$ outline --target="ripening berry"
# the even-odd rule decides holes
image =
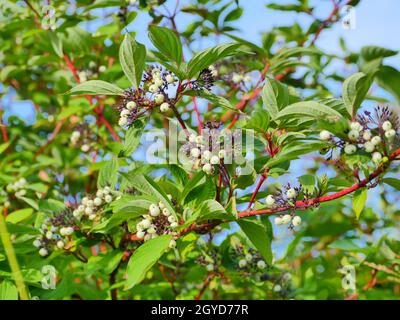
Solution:
[[[205,150],[202,155],[203,159],[207,160],[211,160],[210,159],[212,155],[210,151],[209,150]]]
[[[372,135],[370,131],[369,130],[365,130],[367,131],[364,131],[363,135],[363,139],[369,141],[371,139]]]
[[[168,199],[171,201],[173,200],[171,199],[173,199],[171,194],[167,194]]]
[[[274,286],[273,291],[276,292],[280,292],[282,288],[279,284],[278,284]]]
[[[212,65],[210,65],[208,69],[210,70],[213,77],[217,77],[218,75],[218,70]]]
[[[67,235],[71,235],[74,231],[74,228],[72,227],[67,227],[65,230],[65,234]]]
[[[128,121],[128,118],[126,117],[120,117],[118,123],[118,125],[122,127],[123,126],[127,125]]]
[[[202,169],[205,173],[210,174],[212,172],[212,168],[211,164],[208,163],[206,164],[202,167]]]
[[[210,265],[209,263],[206,267],[206,270],[210,272],[214,270],[214,265],[210,263]]]
[[[168,222],[171,223],[176,222],[176,220],[175,216],[171,215],[169,216],[168,217]]]
[[[368,141],[364,144],[365,151],[370,153],[374,151],[375,147],[375,146],[372,142]]]
[[[287,214],[283,216],[282,219],[282,224],[286,224],[290,223],[291,219],[292,219],[291,215]]]
[[[291,188],[287,190],[286,195],[288,199],[292,199],[296,197],[297,195],[297,193],[295,189],[293,188]]]
[[[170,84],[174,83],[175,81],[174,77],[170,74],[168,74],[165,79],[166,79],[167,83]]]
[[[242,75],[235,73],[232,76],[232,81],[235,83],[240,83],[242,81],[243,77]]]
[[[98,70],[101,74],[102,73],[106,71],[106,66],[102,65],[101,65]]]
[[[10,201],[5,201],[4,203],[4,207],[7,208],[9,208],[11,204]]]
[[[107,186],[103,188],[104,195],[105,194],[109,194],[111,191],[110,187]]]
[[[85,206],[81,204],[81,205],[78,206],[77,211],[81,213],[83,213],[85,209]]]
[[[200,135],[195,138],[195,142],[198,144],[203,144],[204,143],[204,139],[203,136]]]
[[[359,137],[359,131],[355,130],[351,130],[348,134],[349,139],[353,141],[356,141]]]
[[[160,213],[160,209],[157,205],[153,204],[152,203],[149,207],[149,211],[151,216],[155,217],[159,215]]]
[[[381,163],[382,159],[382,157],[381,153],[377,152],[374,152],[372,155],[372,161],[376,164],[377,164]]]
[[[92,200],[88,200],[86,206],[87,204],[87,207],[93,208],[94,206],[94,201]]]
[[[112,202],[112,196],[108,194],[107,194],[104,199],[106,203],[108,203]]]
[[[251,262],[253,258],[253,256],[252,255],[248,253],[248,254],[245,255],[245,259],[249,262]]]
[[[81,146],[81,151],[84,152],[88,152],[90,148],[91,147],[87,144],[85,144]]]
[[[375,146],[380,144],[381,142],[381,138],[378,136],[374,136],[371,140],[371,141]]]
[[[145,232],[143,231],[138,231],[136,234],[136,235],[139,239],[143,239],[145,236]]]
[[[391,130],[392,129],[392,125],[391,122],[387,121],[385,121],[382,125],[382,129],[385,131]]]
[[[161,104],[160,109],[161,112],[165,112],[169,111],[170,107],[169,103],[165,102]]]
[[[266,268],[266,264],[263,260],[259,260],[257,263],[257,267],[262,270]]]
[[[66,236],[66,228],[64,227],[63,226],[60,230],[60,234],[64,236],[65,234]]]
[[[351,144],[347,144],[344,149],[344,151],[345,153],[350,155],[351,154],[355,153],[357,150],[356,146]]]
[[[360,131],[362,130],[362,125],[360,123],[356,122],[351,122],[350,125],[351,130]]]
[[[80,138],[79,137],[81,136],[81,133],[78,131],[74,131],[71,135],[71,138],[76,139],[76,140]]]
[[[87,80],[87,75],[85,71],[80,71],[78,75],[80,83],[81,82],[86,82]]]
[[[89,199],[88,197],[83,197],[81,201],[83,205],[86,205]]]
[[[248,262],[244,259],[241,259],[239,262],[239,268],[242,268],[246,267],[247,263]]]
[[[39,251],[39,255],[44,257],[45,256],[49,255],[48,254],[48,253],[47,249],[43,248],[42,247]]]
[[[47,231],[46,234],[46,238],[48,239],[52,239],[53,233],[51,231]]]
[[[153,84],[149,86],[149,91],[152,93],[156,93],[158,90],[158,86],[157,86],[154,84]]]
[[[163,215],[168,217],[169,215],[170,217],[170,213],[168,209],[166,208],[165,207],[162,211],[162,213]]]
[[[219,164],[220,162],[220,160],[218,156],[212,156],[210,160],[210,163],[213,165]]]
[[[393,129],[389,129],[391,130],[387,130],[385,133],[385,137],[389,139],[391,139],[396,135],[396,131]]]
[[[152,225],[147,229],[147,233],[151,234],[155,234],[156,232],[156,227],[153,225]]]
[[[147,219],[145,219],[141,221],[141,226],[145,229],[149,228],[151,226],[151,222]]]
[[[173,249],[174,248],[176,247],[176,242],[173,238],[172,240],[170,240],[169,244],[169,248]]]
[[[93,209],[90,207],[86,207],[84,212],[85,212],[86,215],[90,215],[93,214]]]
[[[102,199],[98,197],[96,197],[93,201],[94,205],[96,206],[100,206],[102,203]]]
[[[39,248],[41,245],[41,241],[38,239],[37,239],[33,241],[33,245],[37,248]]]
[[[165,207],[164,203],[161,201],[158,203],[158,206],[160,209],[164,209]]]
[[[130,115],[130,110],[126,109],[123,109],[120,114],[121,117],[126,117]]]
[[[170,224],[170,227],[177,227],[178,225],[178,223],[176,222],[174,222]]]
[[[319,134],[321,140],[326,141],[330,140],[331,138],[331,133],[329,131],[325,130],[324,130],[320,132],[320,136]]]
[[[58,245],[56,246],[60,249],[64,248],[64,244],[65,245],[63,241],[61,240],[59,240],[56,245]]]
[[[145,240],[143,241],[147,241],[151,239],[152,237],[152,235],[150,234],[146,234],[143,239]]]
[[[195,148],[191,149],[190,153],[193,158],[198,158],[200,155],[200,150],[198,148]]]
[[[73,215],[75,218],[79,218],[81,214],[82,213],[77,210],[75,210],[73,211]]]
[[[137,104],[133,101],[129,101],[126,105],[126,108],[129,110],[134,110],[132,109],[136,108]]]
[[[158,104],[160,104],[164,102],[164,95],[162,94],[157,94],[155,97],[154,101]]]
[[[293,227],[294,226],[298,226],[300,225],[302,220],[301,221],[301,217],[297,216],[295,216],[292,220]]]
[[[282,224],[282,218],[280,217],[275,217],[274,222],[277,226],[278,225]]]
[[[275,204],[275,200],[273,196],[274,195],[268,195],[266,198],[266,204],[269,206],[273,206]]]
[[[218,156],[220,159],[224,159],[226,155],[226,154],[225,150],[221,150],[218,152]]]
[[[159,87],[161,87],[163,84],[163,80],[160,78],[155,78],[154,80],[154,84]]]

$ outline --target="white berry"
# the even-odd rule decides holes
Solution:
[[[154,99],[157,104],[160,104],[164,102],[164,95],[162,94],[158,94],[154,97],[156,98]]]
[[[266,263],[264,261],[260,260],[257,262],[257,267],[262,270],[266,268]]]
[[[382,129],[385,131],[391,130],[392,129],[392,125],[391,122],[387,121],[385,121],[382,125]]]
[[[292,199],[296,197],[297,195],[297,193],[295,189],[293,188],[291,188],[287,190],[286,195],[288,199]]]
[[[160,209],[157,205],[153,204],[152,203],[149,207],[149,211],[151,216],[155,217],[159,215],[160,213]]]
[[[161,104],[160,109],[161,112],[167,112],[170,108],[170,107],[169,103],[165,102]]]
[[[171,241],[170,239],[169,248],[171,248],[172,249],[176,247],[176,241],[172,239]]]
[[[210,160],[210,162],[212,165],[216,165],[216,164],[220,163],[220,160],[218,156],[212,156]]]
[[[39,255],[43,256],[43,257],[48,255],[48,253],[47,249],[43,248],[42,247],[39,251]]]
[[[123,126],[125,126],[128,122],[128,118],[126,117],[120,117],[119,122],[118,120],[118,125],[122,127]]]
[[[166,77],[166,79],[167,83],[171,84],[175,82],[175,81],[174,77],[170,74],[169,73]]]
[[[193,158],[198,158],[200,155],[200,150],[198,148],[195,148],[191,149],[190,153]]]
[[[344,151],[347,154],[351,154],[355,153],[357,149],[355,145],[353,145],[349,144],[345,146]]]
[[[295,216],[292,220],[293,225],[295,226],[299,226],[301,223],[301,217],[297,216]]]
[[[375,146],[380,144],[381,142],[381,138],[378,136],[374,136],[371,140],[371,141]]]
[[[282,224],[282,218],[280,217],[275,217],[274,222],[277,226],[278,225]]]
[[[244,268],[247,264],[247,261],[245,259],[241,259],[239,262],[239,266],[240,268]]]
[[[207,164],[209,163],[205,164],[202,168],[203,171],[208,174],[212,172],[212,168],[211,164]]]
[[[126,105],[126,108],[129,110],[134,110],[132,109],[136,108],[137,104],[133,101],[129,101]]]
[[[267,205],[269,206],[273,206],[275,204],[275,200],[273,196],[274,195],[269,195],[265,198],[267,199],[265,200]]]
[[[106,203],[108,203],[112,202],[112,196],[108,194],[107,194],[104,199]]]
[[[371,139],[372,135],[370,131],[369,130],[365,130],[367,131],[364,131],[363,135],[363,139],[369,141]]]
[[[320,132],[320,136],[319,134],[321,140],[326,141],[331,139],[331,133],[328,131],[324,130]]]
[[[375,164],[379,164],[382,160],[382,156],[381,153],[377,152],[374,152],[372,155],[372,160]]]
[[[387,130],[385,133],[385,137],[389,139],[391,139],[396,135],[396,131],[393,129],[389,129],[391,130]]]
[[[349,139],[353,141],[357,140],[359,137],[359,131],[357,130],[351,130],[348,134]]]
[[[352,122],[350,125],[351,130],[361,131],[362,129],[362,127],[360,123],[356,122]]]
[[[283,216],[282,219],[282,224],[286,224],[290,223],[291,219],[292,219],[291,215],[287,214]]]
[[[168,217],[169,215],[170,217],[170,213],[168,209],[166,208],[165,207],[162,211],[162,213],[163,215]]]

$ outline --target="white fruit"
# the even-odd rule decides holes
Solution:
[[[102,190],[100,189],[96,192],[96,196],[102,198],[104,194]]]
[[[104,199],[106,203],[108,203],[112,202],[112,196],[108,194],[107,194]]]
[[[392,125],[391,122],[387,121],[385,121],[382,125],[382,129],[385,131],[391,130],[392,129]]]
[[[101,74],[102,73],[106,71],[106,66],[102,65],[101,65],[98,70]]]
[[[282,218],[280,217],[275,217],[274,222],[277,226],[278,225],[282,224]]]
[[[39,251],[39,255],[44,257],[45,256],[49,255],[48,254],[48,253],[47,249],[43,248],[42,247]]]
[[[374,152],[372,155],[372,160],[375,164],[379,164],[382,160],[382,156],[381,153],[377,152]]]
[[[292,199],[296,197],[297,195],[297,193],[295,189],[291,188],[287,190],[286,195],[288,199]]]
[[[158,203],[158,207],[161,209],[164,209],[165,208],[165,204],[161,201]]]
[[[347,154],[351,154],[355,153],[357,149],[355,145],[353,145],[349,144],[345,146],[344,151]]]
[[[51,231],[47,231],[46,234],[46,238],[48,239],[52,239],[53,233]]]
[[[374,136],[371,140],[371,141],[375,146],[381,143],[381,138],[378,136]]]
[[[147,241],[151,239],[152,237],[152,235],[150,234],[146,234],[144,237],[144,241]]]
[[[110,187],[107,186],[103,188],[103,192],[106,194],[109,194],[111,191]]]
[[[33,241],[33,245],[37,248],[39,248],[41,245],[41,241],[38,239],[37,239]]]
[[[128,122],[128,118],[126,117],[120,117],[118,123],[119,126],[125,126]]]
[[[282,288],[278,283],[277,285],[275,285],[273,289],[275,293],[276,292],[280,292]]]
[[[323,130],[322,132],[321,130],[319,137],[320,135],[320,140],[326,141],[331,139],[331,133],[329,131]]]
[[[95,220],[96,216],[96,214],[92,214],[88,216],[89,220]]]
[[[129,110],[134,110],[132,109],[136,108],[137,104],[133,101],[129,101],[126,105],[126,108]]]
[[[168,217],[168,221],[169,223],[173,223],[177,221],[176,220],[175,216],[171,215],[169,216]]]
[[[57,243],[57,247],[60,249],[64,248],[64,244],[65,245],[63,241],[61,240],[60,239]]]
[[[291,219],[292,219],[291,215],[287,214],[283,216],[282,219],[282,224],[286,224],[290,223]]]
[[[173,249],[174,248],[176,247],[176,241],[172,239],[173,240],[170,240],[169,244],[169,248]]]
[[[96,197],[93,201],[94,205],[96,206],[100,206],[102,203],[102,199],[98,197]]]
[[[391,130],[387,130],[385,133],[385,137],[389,139],[391,139],[396,135],[396,131],[393,129],[389,129]]]
[[[206,160],[210,160],[210,159],[212,155],[210,151],[209,150],[205,150],[202,155],[202,158]]]
[[[157,86],[154,84],[153,84],[149,86],[149,91],[152,93],[156,93],[158,90],[158,86]]]
[[[197,136],[195,134],[191,134],[189,137],[189,142],[194,143],[196,142]]]
[[[214,270],[214,265],[213,264],[209,264],[206,266],[206,270],[210,272]]]
[[[159,87],[161,87],[163,84],[163,80],[160,78],[155,78],[154,80],[154,84]]]
[[[250,82],[251,80],[251,76],[249,75],[245,75],[243,79],[245,82]]]
[[[363,135],[363,139],[369,141],[371,139],[372,135],[370,131],[368,130],[364,132]]]
[[[130,110],[126,109],[123,109],[120,114],[121,117],[126,117],[130,115]]]
[[[204,139],[203,136],[200,135],[195,138],[195,142],[198,144],[203,144],[204,143]]]
[[[257,262],[257,267],[262,270],[266,268],[266,263],[263,261],[261,260]]]
[[[93,214],[93,209],[90,207],[86,207],[85,209],[85,213],[86,215],[90,215]]]
[[[94,201],[92,200],[88,200],[86,206],[87,204],[87,207],[93,208],[94,206]]]
[[[74,232],[74,228],[72,227],[67,227],[65,231],[66,236],[67,235],[70,235]]]
[[[193,158],[198,158],[200,155],[200,150],[198,148],[195,148],[191,149],[190,153]]]
[[[240,268],[244,268],[247,264],[247,261],[245,259],[241,259],[239,262],[239,266]]]
[[[157,94],[155,97],[154,101],[158,104],[160,104],[164,102],[164,95],[162,94]]]
[[[225,158],[226,154],[225,150],[220,150],[218,153],[218,157],[221,159]]]
[[[208,174],[212,172],[212,168],[211,164],[207,164],[209,163],[205,164],[202,168],[203,171]]]
[[[175,81],[174,77],[170,74],[169,73],[166,77],[166,79],[167,83],[171,84],[175,82]]]
[[[362,125],[360,123],[356,122],[352,122],[351,124],[350,122],[350,126],[351,130],[361,131],[362,129]]]
[[[146,229],[150,227],[151,226],[151,222],[149,220],[145,219],[141,221],[141,224],[144,229]]]
[[[365,141],[364,147],[365,151],[370,153],[374,151],[375,147],[375,146],[372,142],[368,141],[366,143]]]
[[[245,259],[249,262],[251,262],[253,258],[254,257],[250,254],[246,254]]]
[[[156,232],[156,227],[153,225],[152,225],[147,229],[147,233],[151,234],[155,234]]]
[[[293,225],[295,226],[299,226],[301,223],[301,217],[297,216],[295,216],[292,220]]]
[[[161,104],[160,109],[161,112],[167,112],[170,108],[170,107],[169,103],[165,102]]]
[[[75,139],[79,139],[79,138],[81,134],[79,131],[74,131],[71,136],[71,137]]]
[[[83,205],[86,205],[89,199],[88,197],[83,197],[81,201]]]
[[[265,200],[267,205],[270,206],[274,205],[275,204],[275,200],[273,196],[274,195],[269,195],[265,198],[267,199]]]
[[[165,216],[169,216],[170,214],[169,210],[166,208],[165,207],[162,211],[162,214]]]
[[[85,206],[81,204],[81,205],[78,206],[77,211],[81,213],[83,213],[85,209]]]
[[[73,216],[76,218],[78,218],[81,214],[82,213],[77,210],[74,210],[73,212]]]
[[[359,131],[357,130],[351,130],[348,134],[349,139],[353,141],[356,141],[359,137]]]
[[[149,211],[150,215],[154,217],[159,215],[160,213],[160,208],[155,204],[151,204],[149,207]]]
[[[242,75],[235,73],[232,76],[232,81],[235,83],[240,83],[242,81],[243,77]]]
[[[177,227],[178,225],[178,223],[176,222],[174,222],[170,224],[170,227]]]
[[[210,162],[212,165],[216,165],[216,164],[220,163],[220,160],[218,156],[212,156],[210,160]]]
[[[140,239],[144,238],[145,236],[145,232],[143,231],[138,231],[136,234],[136,236]]]

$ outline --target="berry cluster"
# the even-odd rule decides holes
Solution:
[[[90,61],[89,64],[89,68],[85,70],[80,71],[78,74],[79,81],[80,83],[85,82],[87,81],[89,77],[97,77],[99,73],[102,73],[106,71],[106,67],[104,65],[98,66],[97,65],[94,61]]]
[[[246,83],[251,82],[251,78],[252,79],[250,74],[246,74],[238,73],[235,72],[231,74],[231,81],[236,84],[239,84],[244,82]]]
[[[175,77],[171,72],[163,71],[161,68],[152,66],[149,70],[144,73],[141,87],[136,90],[130,89],[126,91],[124,96],[117,107],[119,114],[119,119],[118,124],[122,127],[129,126],[137,119],[148,111],[159,107],[160,111],[164,113],[169,111],[172,102],[171,101],[168,96],[168,92],[169,86],[174,84],[177,81]]]
[[[243,251],[239,253],[243,256],[242,257],[238,262],[238,266],[239,270],[244,271],[250,272],[256,270],[261,271],[265,269],[266,269],[267,265],[259,253],[254,251],[251,247],[245,255]]]
[[[179,235],[171,229],[178,226],[177,219],[169,210],[161,200],[158,204],[151,204],[149,207],[148,213],[142,216],[142,219],[137,223],[136,228],[136,236],[140,239],[147,241],[161,235],[167,234],[171,234],[173,237],[177,237]],[[176,244],[176,240],[172,239],[169,245],[170,248],[175,248]]]
[[[90,220],[95,220],[102,216],[102,208],[107,204],[112,202],[118,196],[116,192],[111,190],[110,187],[107,186],[102,189],[98,189],[95,195],[89,195],[82,198],[81,203],[73,212],[74,217],[79,220],[84,217]]]
[[[20,178],[20,179],[13,183],[7,185],[6,187],[6,191],[9,193],[15,193],[13,194],[17,197],[21,197],[25,196],[27,192],[26,189],[27,182],[25,178]]]
[[[275,208],[291,206],[295,207],[295,203],[301,193],[307,198],[308,196],[307,192],[303,191],[301,186],[297,187],[291,187],[289,184],[282,189],[277,191],[277,193],[273,195],[268,195],[265,200],[266,205],[271,208]],[[293,214],[283,214],[279,216],[274,219],[274,223],[277,225],[286,224],[290,224],[288,228],[292,228],[301,225],[301,217],[297,216]]]
[[[63,212],[58,214],[51,218],[46,218],[40,229],[41,235],[36,238],[33,242],[34,246],[39,249],[39,255],[43,256],[47,256],[52,250],[63,249],[66,243],[68,243],[74,231],[75,221],[72,215],[71,210],[68,209]]]
[[[373,117],[371,113],[367,111],[355,121],[350,122],[348,126],[347,139],[342,139],[336,138],[331,132],[324,130],[320,132],[320,139],[324,141],[330,141],[342,148],[345,154],[350,155],[355,153],[359,150],[371,154],[372,161],[377,165],[387,161],[387,155],[392,146],[395,144],[399,137],[398,132],[399,122],[397,118],[391,113],[387,107],[383,108],[379,107],[375,109],[375,117]]]
[[[218,270],[218,266],[221,264],[221,260],[216,250],[212,249],[211,252],[209,250],[205,251],[203,251],[203,254],[196,258],[196,264],[198,264],[204,266],[208,272],[214,272]]]
[[[95,150],[95,142],[97,138],[96,134],[92,131],[90,129],[88,125],[81,125],[76,128],[76,130],[72,132],[70,139],[71,145],[75,148],[79,148],[82,152],[87,153],[89,153]]]

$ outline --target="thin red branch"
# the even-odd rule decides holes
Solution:
[[[58,134],[64,124],[66,120],[65,118],[57,123],[50,137],[46,143],[46,144],[41,147],[36,153],[34,156],[34,159],[36,159],[39,155],[43,153],[48,146],[52,143]]]
[[[208,274],[199,292],[195,297],[194,299],[196,300],[200,300],[202,296],[212,280],[214,278],[218,275],[214,273]]]

